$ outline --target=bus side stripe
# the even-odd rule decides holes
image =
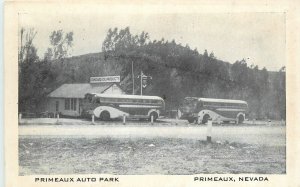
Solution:
[[[220,111],[246,111],[242,109],[237,109],[223,108],[219,108],[215,110]]]
[[[146,105],[119,105],[119,107],[124,108],[160,108],[161,106]]]

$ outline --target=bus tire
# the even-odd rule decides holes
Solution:
[[[238,118],[237,122],[238,124],[242,124],[244,121],[244,116],[243,115],[239,115]]]
[[[102,112],[101,112],[100,116],[100,120],[105,121],[111,120],[110,119],[110,113],[108,111],[104,111]]]
[[[205,114],[202,119],[202,124],[205,124],[209,121],[207,120],[211,117],[207,114]]]
[[[153,121],[156,121],[158,117],[158,114],[155,112],[151,112],[149,116],[149,121],[151,121],[151,116],[153,116]]]
[[[189,118],[187,119],[189,123],[194,123],[195,122],[195,118]]]

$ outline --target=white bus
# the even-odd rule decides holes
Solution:
[[[110,119],[121,118],[125,115],[125,116],[130,118],[145,119],[151,119],[151,115],[155,121],[164,109],[165,108],[165,104],[163,99],[157,96],[151,96],[129,95],[112,95],[91,93],[87,93],[84,100],[82,104],[83,111],[83,115],[87,116],[95,115],[95,117],[105,121]]]
[[[233,121],[237,123],[242,123],[246,119],[245,115],[248,109],[248,105],[246,101],[238,100],[220,99],[208,98],[186,97],[181,105],[178,110],[178,117],[181,119],[187,119],[190,123],[195,122],[201,123],[205,123],[211,118],[215,122],[227,122]]]

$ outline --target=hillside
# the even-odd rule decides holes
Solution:
[[[94,76],[121,75],[121,86],[126,90],[128,94],[132,94],[132,62],[134,65],[135,85],[135,94],[140,94],[140,82],[136,77],[142,70],[144,74],[152,77],[148,82],[143,94],[160,96],[165,99],[167,109],[176,109],[184,97],[190,96],[216,98],[239,99],[247,101],[249,105],[249,118],[260,118],[285,119],[285,73],[284,69],[278,72],[268,72],[266,68],[261,69],[256,66],[248,66],[244,59],[236,61],[233,65],[216,58],[212,51],[209,55],[206,49],[202,55],[196,49],[192,50],[188,45],[184,46],[173,41],[169,42],[163,39],[159,41],[155,40],[153,41],[147,40],[147,34],[143,33],[138,36],[132,36],[129,31],[125,29],[124,31],[109,33],[102,45],[102,53],[95,53],[49,61],[44,61],[24,63],[20,64],[19,85],[19,95],[20,111],[35,110],[39,110],[40,102],[45,100],[46,95],[64,83],[84,83],[89,82],[90,77]]]

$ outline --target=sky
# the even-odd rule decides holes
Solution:
[[[109,28],[124,28],[129,26],[132,34],[139,34],[143,31],[148,32],[151,40],[159,40],[163,38],[170,41],[175,39],[176,43],[180,43],[185,46],[187,43],[192,49],[196,48],[201,54],[206,48],[209,53],[213,51],[217,59],[233,63],[238,60],[246,59],[248,64],[258,65],[260,69],[264,67],[272,71],[276,71],[285,65],[285,13],[195,13],[191,14],[185,13],[141,13],[137,14],[111,13],[90,13],[86,12],[79,14],[51,14],[51,16],[44,14],[40,15],[24,14],[20,14],[19,19],[19,28],[23,27],[27,28],[34,27],[37,33],[34,44],[38,49],[38,55],[43,58],[45,51],[50,45],[49,36],[52,31],[62,29],[66,32],[74,31],[74,44],[72,50],[72,56],[81,55],[91,53],[100,52],[103,41]]]

